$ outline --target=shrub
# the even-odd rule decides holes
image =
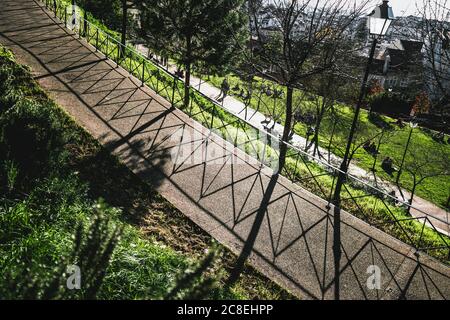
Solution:
[[[38,178],[48,174],[51,169],[55,167],[64,145],[64,141],[62,130],[55,114],[45,105],[30,99],[24,99],[19,101],[15,107],[9,112],[0,118],[0,142],[2,146],[3,157],[6,157],[8,161],[12,161],[16,164],[19,174],[17,178],[18,183]]]
[[[387,93],[383,93],[375,96],[370,103],[371,110],[377,112],[392,116],[407,115],[409,116],[411,112],[411,106],[409,102],[401,98],[399,95]]]

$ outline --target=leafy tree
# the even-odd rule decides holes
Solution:
[[[369,85],[368,91],[367,95],[369,100],[384,93],[385,92],[384,88],[381,84],[379,80],[373,79]]]
[[[104,24],[110,28],[116,30],[116,31],[121,30],[122,24],[123,5],[122,0],[77,0],[77,4],[93,15],[94,17],[98,19]]]
[[[139,33],[142,38],[147,41],[150,47],[156,51],[165,53],[177,61],[185,70],[185,82],[184,105],[188,107],[190,100],[189,89],[192,67],[196,64],[205,64],[209,66],[211,71],[221,71],[232,62],[235,57],[236,48],[240,47],[236,44],[245,41],[246,17],[242,9],[244,0],[206,0],[202,1],[192,0],[140,0],[138,6],[140,10],[140,28]]]

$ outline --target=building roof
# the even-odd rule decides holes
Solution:
[[[386,63],[389,63],[389,68],[392,70],[400,70],[404,68],[408,68],[412,64],[421,61],[421,54],[423,43],[421,42],[406,40],[400,40],[398,39],[388,43],[382,44],[376,49],[372,68],[372,72],[382,74]],[[390,59],[387,62],[386,59]]]

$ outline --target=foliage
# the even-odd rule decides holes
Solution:
[[[122,15],[122,0],[77,0],[77,4],[98,19],[100,23],[106,25],[113,30],[117,31],[121,31]]]
[[[416,96],[414,101],[413,103],[412,110],[415,116],[416,115],[425,114],[429,112],[430,111],[431,103],[428,96],[425,92],[421,92]]]
[[[381,84],[379,80],[372,80],[370,84],[369,83],[369,88],[367,94],[367,96],[369,100],[373,100],[374,98],[379,96],[385,92],[384,88]]]
[[[206,0],[202,1],[192,0],[161,0],[157,1],[149,0],[142,0],[140,7],[140,26],[139,35],[148,42],[149,47],[164,55],[172,57],[185,68],[185,87],[184,104],[187,108],[190,99],[189,90],[191,71],[192,65],[206,65],[211,69],[222,71],[228,67],[236,57],[236,48],[245,41],[245,17],[242,13],[243,0]]]
[[[182,0],[173,1],[167,0],[157,1],[143,1],[139,7],[141,24],[140,34],[156,52],[166,52],[181,65],[197,64],[204,63],[217,70],[224,70],[235,57],[237,46],[244,41],[245,31],[244,27],[246,19],[241,10],[244,0],[214,0],[204,1]]]

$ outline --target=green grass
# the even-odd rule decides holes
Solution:
[[[263,158],[264,143],[254,137],[259,137],[260,132],[233,115],[223,110],[194,90],[191,90],[191,105],[186,109],[183,104],[183,82],[174,78],[156,66],[140,57],[131,50],[126,50],[124,58],[118,59],[118,49],[116,44],[111,41],[107,42],[103,33],[98,33],[98,43],[96,29],[92,27],[89,31],[89,42],[94,45],[98,45],[99,51],[108,52],[108,56],[144,82],[158,94],[165,98],[190,116],[206,127],[211,129],[242,150],[260,160]],[[397,219],[403,219],[409,217],[404,208],[398,207],[386,200],[381,201],[378,194],[354,182],[348,182],[346,186],[348,191],[343,191],[342,198],[356,197],[356,200],[344,200],[342,204],[344,209],[369,222],[377,225],[381,229],[410,244],[422,247],[445,247],[445,242],[449,243],[449,239],[426,227],[422,236],[422,224],[416,221],[405,221],[398,223],[392,223]],[[301,181],[301,185],[312,192],[324,198],[328,197],[333,186],[333,177],[319,165],[306,159],[298,160],[294,151],[290,150],[284,174],[295,181]],[[341,104],[338,114],[340,124],[347,127],[352,118],[352,109]],[[375,126],[368,119],[368,113],[363,113],[361,117],[362,124],[361,128],[362,132],[370,133]],[[435,250],[428,250],[428,253],[444,261],[448,261],[448,249],[443,248]],[[342,131],[336,135],[333,151],[338,154],[339,144],[344,144],[347,138],[346,132]],[[366,165],[371,167],[370,159],[364,152],[356,153],[356,158],[363,163],[365,158]],[[325,119],[322,129],[325,133],[332,128],[331,120]],[[281,103],[270,104],[270,98],[265,104],[276,107],[280,113],[283,107]],[[210,76],[210,82],[217,85],[222,81],[220,77]],[[265,157],[275,154],[274,150],[269,147],[265,149]],[[296,128],[300,133],[307,131],[303,124],[298,124]],[[234,77],[230,79],[231,88],[239,81],[238,77]],[[304,108],[313,108],[310,101]],[[434,144],[428,136],[426,141],[430,144]],[[390,141],[396,141],[392,138],[387,144],[395,148]],[[301,93],[297,91],[295,94],[297,99]],[[393,120],[383,116],[384,121]],[[408,134],[406,128],[401,134]],[[441,184],[439,191],[444,192]],[[399,139],[405,139],[399,133]],[[395,151],[380,149],[385,152]],[[315,179],[311,177],[321,175]],[[256,98],[251,102],[256,103]]]
[[[22,279],[37,280],[44,283],[51,280],[55,270],[69,259],[74,246],[74,234],[77,225],[88,227],[93,220],[99,199],[103,198],[106,202],[104,213],[110,220],[110,228],[123,227],[123,233],[114,251],[97,298],[104,299],[152,299],[164,297],[186,271],[195,268],[213,242],[209,236],[186,218],[153,190],[132,174],[82,129],[75,124],[39,87],[33,80],[28,69],[16,63],[12,54],[0,46],[0,161],[0,267],[4,276],[0,282],[0,297],[13,299],[24,298],[16,283]],[[225,291],[221,285],[237,258],[223,248],[220,257],[203,277],[210,277],[217,283],[208,294],[207,298],[250,299],[254,298],[265,299],[292,298],[290,294],[248,267],[239,281],[230,291]],[[82,293],[75,292],[73,298],[82,298]],[[39,297],[42,292],[37,292],[35,297]]]
[[[320,128],[319,140],[321,147],[327,149],[332,135],[333,139],[330,150],[334,154],[342,157],[347,143],[349,132],[354,115],[354,109],[344,104],[338,104],[334,115],[326,114]],[[398,165],[401,161],[409,134],[409,125],[402,128],[393,125],[389,138],[382,142],[380,146],[380,154],[376,166],[377,176],[386,181],[395,181],[395,177],[389,176],[381,167],[382,160],[387,156],[392,157]],[[439,152],[442,156],[442,162],[450,162],[450,145],[443,145],[433,139],[431,133],[419,128],[413,134],[412,143],[415,153],[407,153],[407,161],[427,161],[428,153]],[[450,175],[433,177],[426,180],[417,188],[417,195],[445,209],[450,193]],[[274,99],[265,95],[261,96],[260,102],[259,93],[255,92],[252,97],[250,107],[263,113],[279,115],[282,124],[285,120],[283,99]],[[372,138],[382,131],[377,125],[370,121],[369,114],[366,110],[362,110],[357,137],[358,144]],[[367,171],[371,170],[375,159],[361,148],[355,155],[354,159],[356,164]],[[303,94],[300,90],[294,90],[294,101],[304,113],[315,113],[315,104],[302,98]],[[404,188],[411,190],[413,186],[413,179],[410,174],[405,173],[401,176],[400,183]],[[240,78],[231,74],[228,78],[231,88],[237,85],[242,88],[248,87]],[[276,85],[269,81],[256,78],[253,87],[258,87],[263,83],[284,91],[283,87]],[[429,172],[440,172],[443,164],[430,162],[425,169]],[[295,130],[297,134],[306,137],[307,126],[302,123],[296,123]],[[207,81],[219,88],[224,78],[219,76],[209,76]],[[386,123],[394,123],[396,120],[386,116],[379,116]],[[333,134],[333,123],[338,124]],[[378,143],[377,138],[372,141]]]

